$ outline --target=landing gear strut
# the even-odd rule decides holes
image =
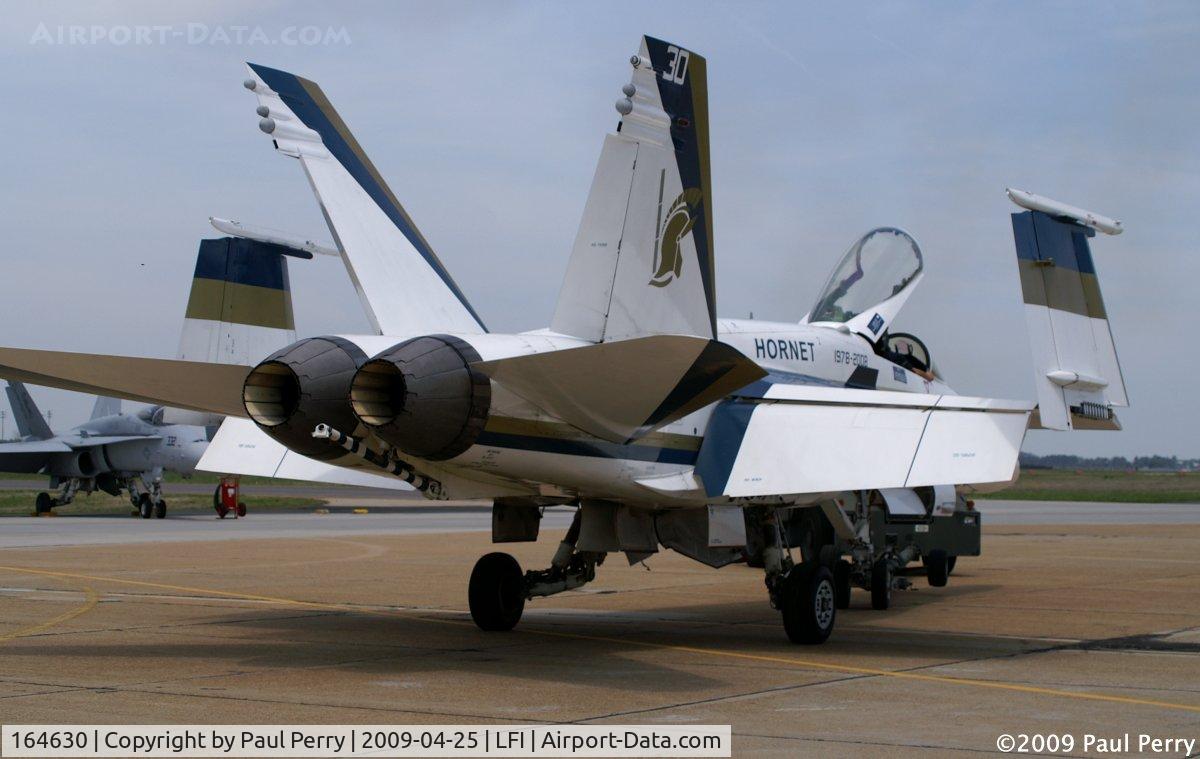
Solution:
[[[158,476],[153,477],[148,484],[144,476],[131,477],[125,483],[130,495],[130,499],[134,509],[134,516],[139,516],[143,519],[157,518],[161,519],[165,518],[167,511],[167,502],[162,498],[161,481],[161,471]]]
[[[763,544],[762,558],[766,574],[765,579],[772,606],[780,611],[785,632],[792,643],[813,645],[825,642],[833,631],[837,609],[849,604],[849,579],[847,574],[840,586],[826,559],[832,559],[819,542],[811,541],[801,562],[797,565],[792,558],[792,546],[788,545],[787,532],[781,525],[783,514],[777,512],[767,515],[761,520]],[[843,572],[839,562],[834,562],[834,569]],[[805,529],[804,534],[811,536],[813,531]]]
[[[581,527],[581,510],[577,510],[571,526],[556,552],[549,569],[522,571],[516,559],[506,553],[490,553],[479,559],[472,572],[468,589],[468,599],[471,616],[479,628],[486,631],[509,631],[520,621],[526,599],[550,595],[580,587],[594,579],[596,567],[603,562],[606,554],[575,550]]]

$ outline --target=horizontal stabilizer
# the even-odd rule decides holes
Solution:
[[[197,466],[199,470],[247,476],[256,476],[365,487],[386,488],[394,490],[414,490],[411,486],[400,479],[314,460],[291,451],[268,436],[253,423],[244,419],[225,419]]]
[[[734,348],[717,341],[691,336],[659,335],[477,363],[473,366],[534,405],[593,435],[614,442],[628,442],[696,410],[765,375],[760,367]]]
[[[235,416],[246,416],[242,401],[242,387],[250,367],[227,364],[10,348],[0,348],[0,377],[80,392],[108,395],[136,401]]]

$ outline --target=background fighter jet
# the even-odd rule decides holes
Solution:
[[[90,420],[62,435],[54,436],[22,382],[9,382],[6,389],[22,441],[0,444],[0,471],[50,475],[50,487],[59,489],[57,496],[39,492],[35,505],[37,514],[71,503],[77,494],[103,491],[115,496],[124,491],[143,518],[164,518],[168,508],[161,489],[163,472],[191,475],[223,417],[156,405],[131,413],[122,413],[120,399],[98,396]],[[250,363],[295,340],[292,302],[284,256],[310,258],[320,247],[275,235],[270,241],[230,237],[201,241],[179,347],[179,359],[235,364]],[[396,482],[350,472],[344,483],[394,487]],[[224,220],[215,220],[237,234],[261,234]]]
[[[575,506],[575,520],[545,569],[523,572],[510,555],[491,552],[476,563],[467,593],[472,616],[484,630],[511,630],[528,600],[582,586],[611,552],[639,562],[665,546],[713,567],[744,561],[764,569],[770,598],[792,640],[811,644],[826,640],[854,585],[870,590],[875,608],[887,608],[892,590],[908,582],[897,571],[918,558],[926,564],[930,585],[945,584],[952,555],[978,553],[979,518],[965,496],[1011,482],[1033,403],[957,395],[939,375],[926,345],[913,335],[891,334],[891,324],[924,275],[925,257],[913,237],[891,226],[871,230],[849,247],[810,311],[798,324],[717,318],[706,60],[682,47],[644,36],[615,105],[621,121],[604,143],[550,328],[522,334],[491,334],[316,83],[254,64],[244,85],[257,99],[258,126],[279,153],[300,161],[377,334],[313,337],[293,343],[258,362],[226,365],[0,348],[0,375],[228,415],[200,465],[218,471],[318,479],[347,468],[383,472],[435,498],[490,498],[495,542],[535,541],[543,506]],[[1042,424],[1054,428],[1116,427],[1112,408],[1127,402],[1087,242],[1096,217],[1047,204],[1014,217],[1022,288],[1035,340]]]
[[[194,471],[215,428],[181,424],[162,424],[162,407],[150,407],[133,414],[122,414],[118,399],[98,397],[89,421],[61,435],[53,435],[22,382],[11,382],[6,389],[22,441],[0,444],[0,471],[49,475],[51,488],[60,488],[57,497],[43,491],[36,496],[36,513],[47,513],[54,507],[70,504],[77,494],[100,490],[115,496],[125,490],[143,518],[165,517],[168,505],[161,492],[162,475],[166,470],[189,476]]]

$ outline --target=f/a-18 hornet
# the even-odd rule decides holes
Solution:
[[[583,586],[611,552],[641,562],[664,546],[714,567],[742,561],[764,569],[768,595],[792,641],[824,642],[855,585],[870,590],[873,605],[883,609],[908,579],[897,570],[920,559],[932,585],[944,584],[957,556],[978,553],[979,516],[966,496],[1012,482],[1026,429],[1117,428],[1113,407],[1128,404],[1088,244],[1095,231],[1120,232],[1120,223],[1018,190],[1009,195],[1028,210],[1013,215],[1018,267],[1034,349],[1039,403],[961,396],[945,383],[922,340],[889,329],[925,273],[924,254],[910,234],[891,226],[871,230],[851,245],[806,315],[794,324],[717,317],[706,59],[679,46],[644,36],[615,105],[621,120],[604,142],[550,327],[520,334],[491,333],[316,83],[252,63],[244,85],[257,100],[258,126],[278,152],[301,165],[377,334],[307,337],[250,366],[0,348],[0,375],[228,415],[201,463],[208,470],[319,479],[344,466],[388,473],[435,499],[492,499],[494,542],[535,541],[545,506],[575,507],[574,521],[544,569],[523,572],[511,555],[492,552],[477,561],[467,590],[471,615],[485,631],[514,628],[527,600]]]

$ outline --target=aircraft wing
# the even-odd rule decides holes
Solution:
[[[713,412],[695,468],[709,497],[771,496],[851,490],[913,487],[947,483],[979,485],[1011,481],[1033,404],[1026,402],[956,396],[897,393],[811,386],[757,383],[761,386],[723,403]]]
[[[125,436],[68,436],[61,439],[72,450],[105,445],[135,441],[161,440],[161,436],[152,435],[129,435]]]
[[[112,396],[149,403],[233,416],[246,416],[242,400],[242,388],[250,367],[237,365],[11,348],[0,348],[0,377],[80,392]]]
[[[18,442],[0,443],[0,457],[12,454],[36,454],[69,453],[74,449],[61,439],[51,438],[53,439]],[[5,468],[0,463],[0,472]]]

